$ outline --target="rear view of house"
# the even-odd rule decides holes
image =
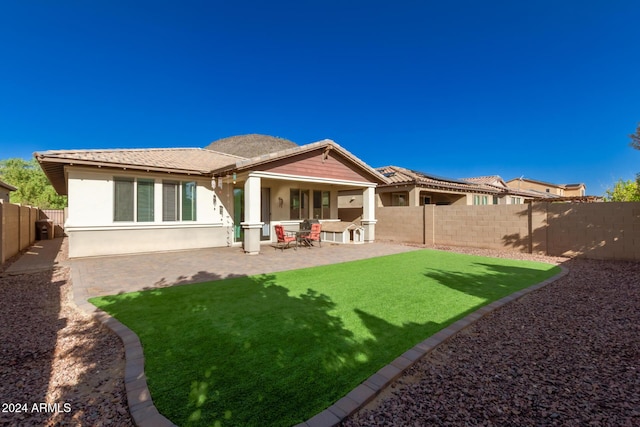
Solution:
[[[249,254],[259,253],[262,244],[275,241],[273,228],[277,223],[296,228],[305,219],[315,218],[323,222],[340,220],[338,209],[338,192],[355,191],[363,198],[360,226],[364,228],[364,241],[371,242],[375,237],[375,186],[388,182],[383,176],[333,141],[327,140],[300,146],[290,141],[262,135],[246,135],[217,141],[205,148],[84,150],[64,150],[48,151],[34,154],[57,192],[68,196],[68,214],[64,229],[69,237],[69,256],[76,257],[240,245]]]

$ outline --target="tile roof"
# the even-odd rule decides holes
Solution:
[[[241,157],[199,148],[169,148],[167,149],[120,149],[98,150],[59,150],[36,153],[36,157],[52,160],[56,159],[83,162],[90,164],[111,165],[118,166],[127,165],[132,167],[162,169],[199,173],[206,173],[215,168],[236,162]]]
[[[479,184],[451,178],[442,177],[395,166],[387,166],[376,169],[387,178],[391,185],[396,184],[413,184],[428,187],[461,192],[497,193],[501,191],[497,187],[493,186]]]
[[[553,187],[565,189],[569,187],[578,188],[582,186],[587,186],[583,183],[565,184],[556,184],[538,180],[527,178],[514,178],[506,182],[511,183],[519,181],[529,182],[550,187]]]
[[[497,186],[502,188],[507,186],[502,178],[498,175],[492,175],[490,176],[485,176],[466,178],[462,178],[462,180],[478,184],[491,185]],[[496,182],[500,183],[500,185],[496,185]]]
[[[330,140],[325,140],[301,146],[296,146],[264,154],[251,158],[200,148],[135,149],[62,150],[56,150],[34,153],[34,155],[54,187],[59,194],[66,194],[67,190],[64,169],[64,165],[82,165],[103,167],[124,168],[138,170],[177,173],[199,175],[213,175],[217,173],[244,170],[257,165],[291,157],[306,152],[323,148],[334,150],[359,167],[372,178],[373,182],[386,183],[386,179],[375,170],[336,143]],[[277,144],[270,147],[280,146]]]
[[[67,150],[56,150],[34,153],[42,168],[56,190],[60,194],[66,194],[66,181],[64,175],[64,166],[69,164],[105,167],[126,168],[138,170],[166,172],[202,175],[208,174],[212,169],[235,163],[240,157],[199,148],[170,148],[168,149],[133,149]]]

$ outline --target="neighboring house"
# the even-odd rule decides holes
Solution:
[[[497,204],[502,191],[500,188],[490,185],[442,177],[395,166],[387,166],[376,169],[390,182],[377,186],[378,206],[419,206],[431,204],[440,205],[455,205],[492,204]]]
[[[574,184],[554,184],[522,177],[520,178],[515,178],[506,182],[508,186],[513,189],[523,191],[530,191],[543,197],[545,195],[549,195],[559,197],[584,197],[586,192],[586,185],[582,183]]]
[[[553,195],[543,194],[528,190],[522,190],[510,188],[504,180],[497,175],[488,176],[465,178],[462,180],[480,185],[489,186],[498,189],[500,193],[497,204],[521,204],[529,200],[544,198],[550,198],[554,197]]]
[[[303,219],[316,218],[322,221],[336,221],[341,219],[338,213],[338,194],[340,190],[355,191],[363,200],[360,217],[365,241],[372,242],[375,237],[375,187],[387,183],[387,179],[330,139],[301,146],[286,140],[260,135],[246,135],[217,141],[205,148],[101,150],[72,150],[50,151],[34,154],[57,192],[68,195],[68,214],[64,229],[69,239],[69,256],[73,257],[241,245],[248,254],[259,253],[261,244],[275,241],[274,225],[279,223],[295,229]]]
[[[11,185],[0,180],[0,200],[2,200],[7,203],[9,203],[10,199],[10,192],[18,190],[17,189],[17,188]]]

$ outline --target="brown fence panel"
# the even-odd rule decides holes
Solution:
[[[32,245],[36,239],[36,222],[40,216],[40,211],[38,208],[3,202],[0,202],[0,264]]]
[[[30,245],[30,228],[32,225],[30,214],[31,212],[31,208],[27,206],[19,206],[19,244],[20,250],[27,249]]]
[[[3,240],[2,244],[4,249],[3,254],[4,260],[9,259],[20,251],[20,206],[15,204],[7,203],[3,203],[3,216],[2,220],[3,224]]]
[[[54,227],[54,237],[61,237],[64,235],[64,231],[65,211],[61,209],[57,210],[45,209],[40,211],[40,219],[48,219],[53,221]]]
[[[31,221],[29,240],[31,244],[35,243],[37,235],[36,234],[36,221],[39,219],[40,215],[40,211],[37,207],[33,207],[32,206],[30,215]]]

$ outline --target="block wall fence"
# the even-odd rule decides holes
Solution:
[[[9,203],[0,200],[0,265],[19,252],[27,248],[35,242],[36,238],[36,227],[35,223],[39,218],[40,212],[38,208]]]
[[[430,245],[447,245],[506,250],[555,256],[580,257],[599,259],[640,261],[640,202],[612,202],[608,203],[535,203],[519,205],[446,206],[427,205],[418,207],[377,207],[376,239]]]

